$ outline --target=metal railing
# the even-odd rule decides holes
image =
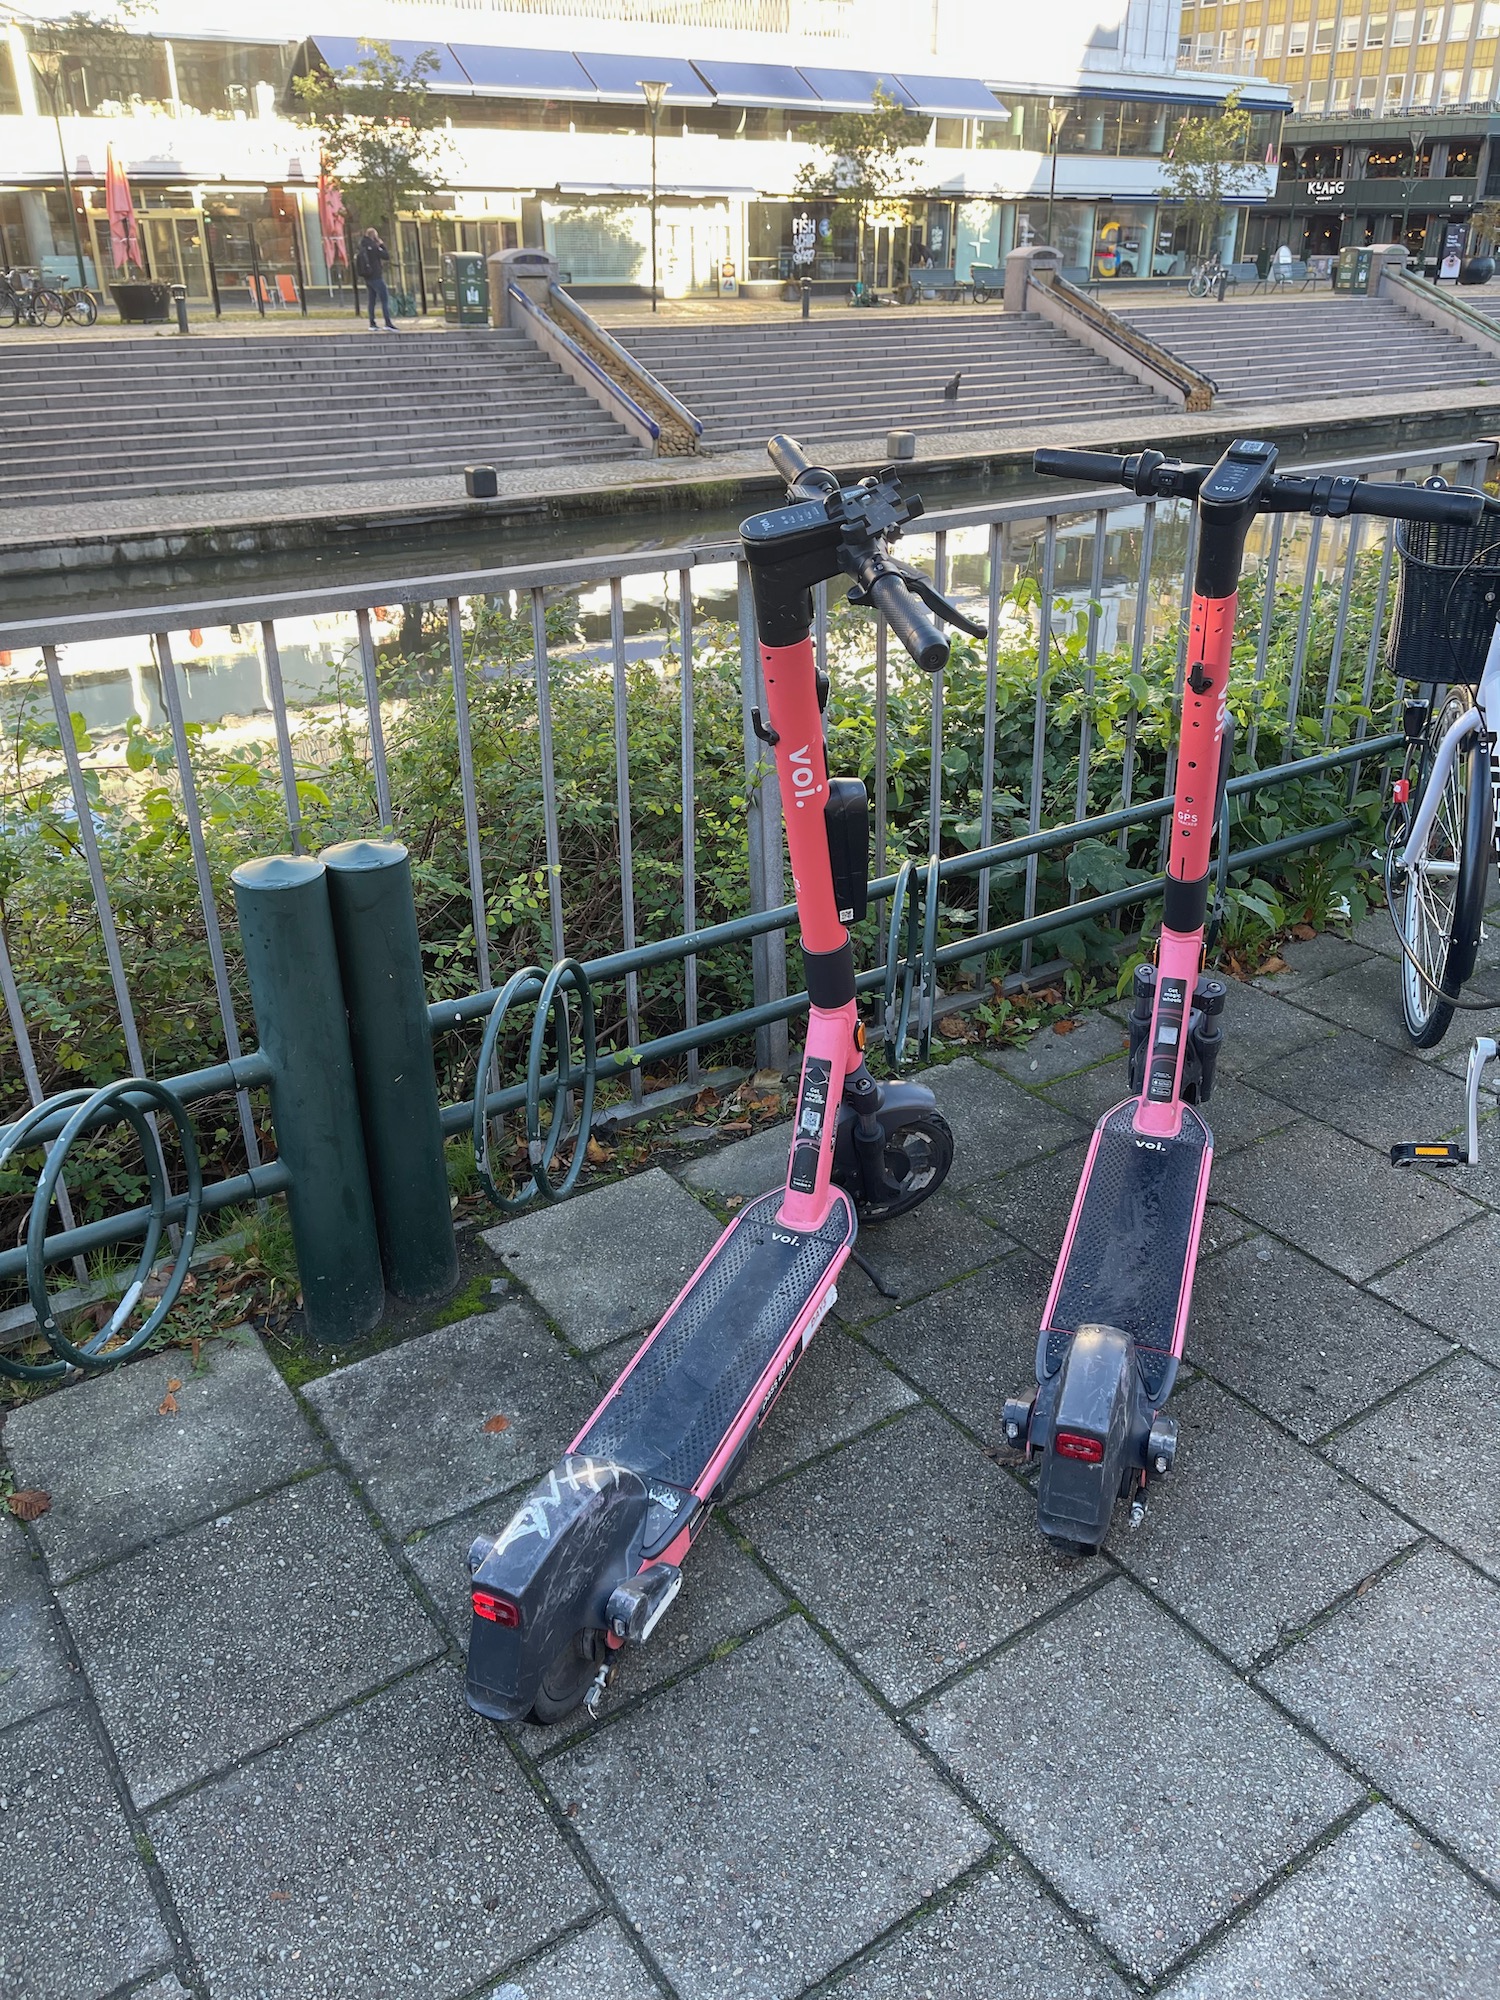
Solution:
[[[371,834],[393,830],[391,747],[403,726],[399,702],[381,699],[376,636],[383,606],[441,606],[464,834],[463,867],[473,925],[473,993],[428,1007],[427,1032],[436,1037],[542,994],[542,970],[506,979],[491,939],[471,714],[469,631],[476,603],[506,597],[530,616],[532,660],[501,669],[532,701],[547,882],[542,930],[555,969],[569,960],[575,921],[564,876],[548,595],[593,592],[599,607],[593,669],[613,687],[614,813],[619,835],[618,946],[567,972],[565,988],[623,987],[624,1045],[588,1052],[593,1081],[626,1080],[638,1104],[648,1066],[683,1061],[693,1086],[706,1048],[753,1034],[760,1064],[785,1065],[788,1023],[807,1003],[787,974],[788,891],[774,768],[750,721],[764,699],[746,568],[736,542],[209,600],[148,611],[94,611],[0,624],[13,682],[37,664],[53,711],[123,1048],[135,1077],[152,1071],[119,939],[109,859],[98,832],[87,764],[71,725],[100,661],[151,660],[175,751],[174,781],[189,842],[225,1059],[136,1098],[121,1084],[69,1136],[130,1114],[185,1123],[189,1106],[233,1092],[246,1169],[176,1197],[154,1183],[148,1208],[77,1224],[68,1209],[60,1158],[36,1197],[25,1246],[0,1253],[0,1279],[26,1279],[39,1322],[47,1329],[46,1267],[289,1186],[284,1135],[276,1162],[262,1163],[250,1093],[277,1082],[274,1058],[244,1051],[228,973],[236,938],[216,902],[185,695],[204,700],[179,658],[211,628],[229,628],[258,667],[260,723],[274,734],[287,847],[306,848],[295,739],[311,701],[288,698],[286,665],[307,653],[309,623],[357,666],[368,758]],[[1113,489],[962,507],[927,515],[908,545],[940,583],[981,608],[987,622],[978,821],[969,850],[941,852],[947,734],[943,677],[928,691],[926,853],[893,852],[886,800],[892,769],[892,663],[884,623],[868,621],[868,693],[873,712],[874,919],[860,989],[883,994],[888,1028],[925,1037],[955,995],[940,990],[941,974],[1005,952],[1026,972],[1038,939],[1148,900],[1160,878],[1045,904],[1041,857],[1162,821],[1171,797],[1138,800],[1138,707],[1126,715],[1118,809],[1088,816],[1095,672],[1107,652],[1138,673],[1150,649],[1174,648],[1180,690],[1196,519],[1177,502],[1145,502]],[[1270,518],[1259,524],[1246,571],[1242,630],[1255,638],[1248,754],[1270,764],[1233,780],[1234,797],[1324,772],[1349,771],[1395,747],[1369,720],[1394,549],[1377,521]],[[705,927],[699,917],[695,667],[707,618],[738,627],[749,914]],[[653,646],[678,658],[681,931],[642,940],[637,933],[627,667]],[[1009,838],[995,838],[1001,617],[1035,660],[1029,769]],[[14,965],[0,925],[0,989],[32,1111],[0,1130],[0,1163],[63,1131],[80,1100],[47,1104],[23,992],[31,969]],[[505,1086],[482,1064],[469,1096],[442,1108],[442,1131],[460,1133],[488,1117],[521,1110],[529,1127],[581,1074],[562,1052],[548,1069],[537,1032],[524,1081]],[[1077,675],[1074,810],[1064,824],[1043,826],[1049,734],[1056,726],[1050,672],[1065,641]],[[1343,461],[1363,475],[1420,477],[1439,468],[1463,484],[1484,478],[1492,447],[1482,441]],[[716,1015],[700,1009],[699,962],[747,941],[753,950],[753,1005]],[[638,983],[646,970],[682,967],[680,1021],[642,1039]],[[1256,701],[1276,618],[1292,644],[1279,737],[1265,738]],[[1353,818],[1341,816],[1234,853],[1233,868],[1255,867],[1354,830]],[[1359,650],[1346,644],[1356,565],[1378,551],[1373,618]],[[1313,609],[1339,592],[1323,685],[1310,684]],[[646,639],[628,637],[627,590],[639,586],[657,607]],[[1362,707],[1350,743],[1330,748],[1340,695]],[[821,664],[829,658],[827,593],[818,592],[815,635]],[[1021,882],[1019,908],[994,921],[1000,880]],[[100,1366],[124,1352],[118,1328],[91,1357]],[[969,902],[958,923],[944,897],[962,884]],[[53,1183],[62,1227],[48,1232]]]

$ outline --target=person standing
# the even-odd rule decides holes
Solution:
[[[397,331],[391,314],[389,293],[384,273],[390,255],[373,226],[365,229],[356,253],[355,272],[366,283],[369,306],[369,326],[375,330],[377,304],[383,312],[385,330]]]

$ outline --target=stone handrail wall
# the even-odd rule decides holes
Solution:
[[[1030,270],[1026,305],[1114,365],[1190,413],[1211,408],[1218,384],[1136,329],[1052,269],[1043,267]]]
[[[1406,311],[1492,355],[1500,358],[1500,325],[1449,291],[1425,279],[1387,263],[1380,272],[1378,286],[1372,288],[1380,297],[1393,299]]]
[[[655,449],[659,456],[691,455],[697,451],[704,427],[694,414],[557,283],[550,284],[541,309],[658,424],[660,435]]]

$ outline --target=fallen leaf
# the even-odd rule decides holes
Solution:
[[[286,1902],[290,1900],[290,1896],[289,1892],[283,1891],[274,1891],[270,1893],[270,1900],[280,1902]]]
[[[1296,940],[1305,942],[1313,940],[1317,935],[1316,929],[1311,925],[1304,922],[1292,926],[1290,935]]]
[[[615,1158],[614,1149],[606,1147],[596,1139],[590,1138],[587,1144],[585,1157],[588,1163],[594,1165],[603,1165]]]
[[[1074,1018],[1060,1019],[1052,1025],[1056,1035],[1067,1035],[1073,1033],[1082,1025],[1080,1021]]]
[[[174,1377],[169,1379],[166,1386],[169,1392],[175,1392],[181,1389],[183,1385],[179,1378]]]
[[[179,1408],[175,1395],[169,1392],[158,1407],[158,1414],[166,1416],[178,1413]]]
[[[498,1434],[507,1430],[510,1426],[510,1420],[502,1414],[497,1414],[490,1417],[484,1422],[482,1428],[485,1434]]]
[[[747,1118],[722,1122],[718,1127],[718,1131],[723,1134],[736,1133],[749,1133],[751,1129],[751,1121]]]
[[[569,1801],[565,1809],[568,1817],[572,1818],[576,1818],[580,1811],[580,1801]]]
[[[1258,975],[1264,976],[1274,974],[1288,969],[1288,962],[1278,954],[1273,954],[1257,968]]]
[[[51,1509],[51,1494],[42,1489],[26,1489],[17,1491],[8,1496],[7,1504],[13,1516],[26,1521],[35,1521]]]

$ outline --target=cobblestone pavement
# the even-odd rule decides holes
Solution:
[[[657,1636],[623,1664],[597,1725],[500,1732],[464,1706],[465,1546],[564,1443],[737,1197],[774,1175],[777,1138],[765,1135],[495,1228],[493,1308],[290,1390],[255,1341],[219,1348],[200,1375],[166,1354],[21,1407],[0,1436],[16,1482],[49,1489],[52,1510],[30,1526],[0,1520],[0,1804],[6,1852],[0,1993],[23,2000],[111,1995],[468,2000],[837,1995],[843,2000],[1110,2000],[1145,1991],[1179,2000],[1494,2000],[1500,1963],[1500,1543],[1495,1528],[1500,1452],[1500,1154],[1449,1178],[1390,1170],[1382,1146],[1460,1122],[1462,1045],[1421,1060],[1403,1051],[1383,916],[1352,941],[1293,946],[1288,973],[1230,993],[1211,1213],[1182,1390],[1180,1463],[1137,1531],[1119,1522],[1101,1559],[1063,1561],[1038,1545],[1025,1471],[998,1441],[999,1399],[1029,1379],[1034,1327],[1090,1121],[1121,1092],[1120,1025],[1107,1014],[987,1061],[963,1054],[933,1079],[959,1142],[952,1183],[922,1212],[863,1239],[895,1302],[853,1273]]]

